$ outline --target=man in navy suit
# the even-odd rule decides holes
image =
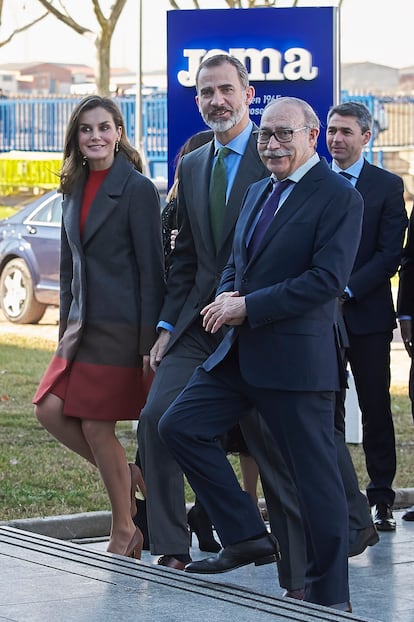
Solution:
[[[320,121],[313,110],[304,100],[284,97],[273,100],[265,109],[258,134],[258,152],[273,178],[252,184],[247,191],[235,232],[231,257],[223,272],[215,300],[201,311],[205,330],[214,334],[224,325],[232,326],[217,349],[194,373],[189,383],[160,420],[159,432],[210,515],[224,547],[218,555],[186,566],[187,571],[201,573],[223,572],[251,563],[258,565],[274,561],[278,554],[277,540],[264,530],[260,516],[249,495],[242,491],[217,439],[237,422],[246,407],[255,406],[266,421],[295,481],[307,536],[308,564],[305,582],[305,600],[350,612],[347,557],[348,551],[347,504],[338,467],[334,437],[334,400],[344,376],[335,329],[338,297],[348,281],[359,243],[363,204],[361,197],[346,180],[335,174],[316,152]]]
[[[196,75],[196,102],[203,119],[214,131],[214,140],[184,156],[179,164],[177,213],[179,232],[171,259],[166,294],[160,315],[159,336],[151,351],[151,365],[156,372],[146,405],[141,413],[138,430],[139,448],[147,490],[148,523],[151,553],[160,555],[159,565],[183,570],[190,557],[183,474],[179,466],[168,451],[158,434],[158,421],[187,383],[194,370],[214,351],[224,334],[224,329],[212,334],[203,330],[200,312],[205,305],[213,300],[222,270],[230,254],[235,226],[246,189],[252,183],[264,178],[269,181],[269,172],[258,155],[255,128],[249,117],[249,106],[254,96],[254,89],[249,83],[247,70],[239,60],[226,54],[217,54],[202,61]],[[298,507],[296,489],[282,456],[273,446],[271,435],[257,413],[246,411],[241,426],[249,450],[259,467],[271,528],[278,536],[283,556],[278,566],[280,585],[286,589],[286,597],[302,598],[306,560],[303,527]],[[218,235],[214,237],[210,206],[213,171],[222,147],[228,151],[225,161],[227,185],[222,188],[221,225],[213,228]]]
[[[364,198],[364,212],[361,241],[351,276],[341,296],[343,313],[349,340],[349,346],[346,351],[353,375],[362,415],[363,439],[367,470],[370,480],[366,491],[370,506],[375,506],[374,523],[378,531],[394,531],[396,524],[391,511],[395,495],[392,485],[396,469],[396,454],[390,395],[390,346],[393,330],[396,326],[390,279],[396,272],[400,262],[407,219],[403,194],[404,189],[402,179],[396,175],[368,163],[362,153],[371,138],[372,117],[367,107],[358,102],[347,102],[329,109],[327,126],[327,146],[333,158],[332,167],[334,171],[345,175]],[[343,416],[343,399],[338,401],[336,417],[337,423]]]

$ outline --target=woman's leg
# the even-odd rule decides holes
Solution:
[[[109,552],[124,555],[137,529],[131,518],[131,475],[124,449],[115,434],[115,421],[82,420],[81,424],[84,435],[91,449],[97,466],[109,497],[112,513],[112,524],[109,544],[107,548]]]
[[[107,422],[77,419],[63,415],[63,400],[52,394],[48,394],[40,403],[35,406],[35,414],[42,426],[60,442],[98,468],[102,479],[107,490],[112,510],[112,527],[108,551],[120,554],[125,554],[132,539],[137,530],[131,518],[131,474],[124,451],[115,434],[115,422]]]
[[[81,421],[77,418],[65,416],[63,412],[64,403],[62,399],[53,394],[49,393],[45,397],[40,403],[35,406],[35,414],[41,425],[53,436],[64,445],[96,466],[94,456],[82,430]]]

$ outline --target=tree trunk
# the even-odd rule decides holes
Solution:
[[[103,31],[100,36],[97,36],[95,43],[97,58],[96,86],[98,95],[105,96],[110,95],[110,56],[111,36],[107,33]]]

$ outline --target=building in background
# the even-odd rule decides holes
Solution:
[[[32,63],[12,63],[0,65],[0,87],[7,96],[17,96],[84,95],[95,92],[96,86],[93,68],[87,65],[34,62]],[[111,68],[111,79],[110,88],[111,92],[121,94],[135,94],[137,78],[136,73],[127,68]],[[166,71],[158,70],[143,74],[143,87],[147,90],[165,90],[167,84]]]

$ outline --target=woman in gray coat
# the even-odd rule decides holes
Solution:
[[[108,493],[112,510],[112,524],[108,552],[140,558],[143,536],[133,522],[131,496],[135,488],[124,450],[115,433],[116,421],[137,419],[146,397],[145,387],[149,377],[149,353],[156,336],[155,328],[164,293],[164,264],[161,237],[159,195],[153,183],[141,173],[141,158],[127,140],[122,115],[112,99],[89,95],[73,110],[66,134],[63,163],[60,178],[60,189],[63,193],[62,214],[60,319],[58,347],[34,397],[36,415],[40,423],[58,440],[97,467]]]

